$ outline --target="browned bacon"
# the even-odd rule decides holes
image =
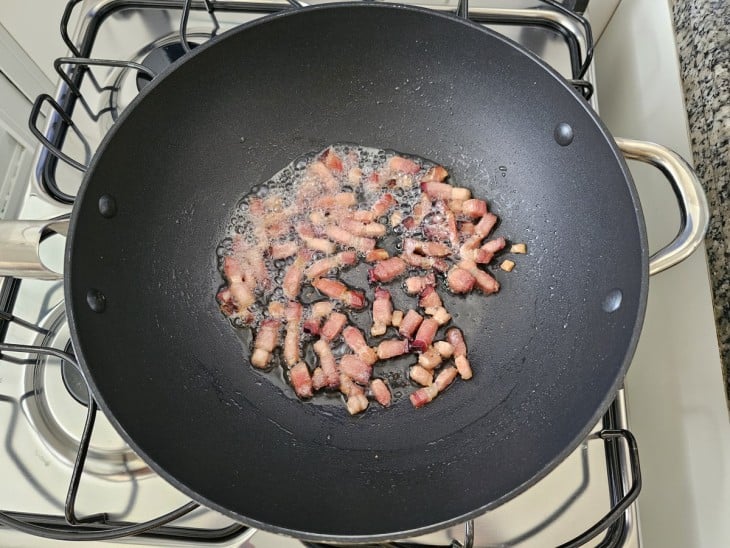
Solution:
[[[364,294],[360,291],[349,289],[346,285],[339,281],[328,278],[317,278],[311,283],[315,288],[323,294],[329,297],[340,301],[351,308],[356,309],[362,309],[365,305],[365,301]]]
[[[390,292],[386,289],[379,287],[375,289],[375,295],[372,312],[373,320],[373,324],[371,328],[371,336],[379,336],[385,334],[387,327],[391,324],[391,320],[393,309]]]
[[[368,271],[368,277],[370,282],[389,282],[396,278],[405,272],[407,265],[403,259],[399,257],[393,257],[381,261]]]
[[[372,365],[377,361],[378,357],[374,349],[368,346],[366,341],[361,331],[355,327],[349,326],[343,330],[343,338],[348,347],[362,360],[366,363]]]

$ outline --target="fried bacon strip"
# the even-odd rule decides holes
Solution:
[[[302,305],[295,301],[290,301],[287,305],[285,314],[286,324],[286,328],[283,353],[284,360],[287,366],[291,368],[300,362],[300,327],[302,315]]]
[[[384,335],[388,327],[391,323],[393,308],[390,292],[386,289],[379,287],[375,289],[375,297],[373,303],[372,313],[373,319],[373,324],[371,328],[371,336],[377,336]]]
[[[338,268],[345,266],[350,266],[354,265],[357,259],[356,253],[352,251],[343,251],[335,255],[318,260],[307,267],[304,273],[307,278],[311,280],[311,279],[323,276]]]
[[[311,283],[315,288],[326,296],[340,301],[351,308],[356,309],[362,309],[365,305],[365,299],[364,294],[360,291],[350,289],[342,282],[328,278],[317,278]]]
[[[472,369],[468,360],[466,345],[461,330],[455,327],[453,327],[447,330],[446,335],[447,341],[453,346],[454,350],[453,352],[455,365],[458,372],[462,379],[466,380],[470,379],[473,375]]]
[[[372,365],[368,364],[353,354],[344,354],[340,360],[340,371],[359,384],[367,385],[370,379],[372,372]]]
[[[377,355],[378,359],[383,360],[399,356],[405,354],[409,351],[409,344],[407,340],[393,339],[383,340],[377,347]]]
[[[347,323],[348,319],[346,315],[338,312],[332,312],[329,316],[320,330],[320,337],[329,342],[336,338]]]
[[[375,267],[368,270],[368,277],[370,282],[389,282],[401,275],[406,271],[407,265],[403,259],[399,257],[392,257],[378,262]]]
[[[334,356],[328,342],[322,339],[313,344],[313,348],[319,359],[319,365],[321,368],[326,380],[326,386],[330,388],[337,388],[339,385],[339,373]]]
[[[391,395],[390,391],[388,387],[384,381],[380,379],[373,379],[370,384],[370,390],[378,403],[383,406],[386,407],[390,406],[391,400]]]
[[[303,398],[309,398],[313,396],[313,385],[311,376],[308,368],[305,362],[301,361],[289,370],[289,380],[298,397]]]
[[[377,361],[378,357],[375,350],[367,345],[367,343],[361,331],[355,327],[349,326],[343,330],[343,337],[346,344],[361,360],[370,365],[374,364]]]
[[[267,319],[262,321],[256,336],[254,343],[254,350],[251,357],[251,364],[258,368],[267,368],[271,359],[271,354],[278,344],[279,330],[281,324],[279,320],[271,319]]]

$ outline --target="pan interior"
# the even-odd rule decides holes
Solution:
[[[646,242],[636,196],[626,168],[605,130],[582,100],[551,72],[508,41],[476,25],[420,9],[371,4],[326,6],[273,16],[226,33],[149,86],[115,126],[93,162],[74,213],[67,257],[67,294],[75,348],[100,403],[125,438],[163,476],[196,499],[252,525],[311,538],[391,537],[457,520],[512,496],[548,471],[572,450],[599,418],[622,379],[634,349],[646,298]],[[415,412],[407,402],[353,418],[343,411],[302,404],[265,381],[247,364],[247,346],[218,311],[214,297],[220,281],[213,253],[238,198],[298,156],[339,141],[412,153],[445,164],[455,180],[487,198],[501,222],[496,234],[527,243],[529,252],[511,274],[497,274],[503,289],[497,297],[452,303],[466,338],[475,375],[471,382],[454,385],[442,399]],[[556,142],[555,129],[561,122],[571,126],[574,137],[567,147]],[[104,312],[92,312],[86,299],[91,290],[105,295]],[[99,213],[99,199],[111,195],[117,214],[106,218]],[[622,296],[619,307],[603,305],[618,289]]]

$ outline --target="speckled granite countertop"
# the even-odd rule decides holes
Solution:
[[[694,165],[703,183],[709,202],[711,219],[706,241],[714,298],[714,306],[720,350],[724,369],[725,387],[730,402],[730,0],[675,0],[672,9],[689,123]]]

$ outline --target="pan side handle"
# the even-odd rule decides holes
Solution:
[[[54,234],[66,235],[68,230],[68,215],[53,219],[41,220],[0,221],[0,277],[8,276],[46,280],[57,280],[63,278],[63,273],[56,272],[45,265],[40,256],[40,244],[47,237]]]
[[[702,243],[709,223],[709,210],[706,197],[698,177],[689,163],[672,150],[655,143],[616,137],[616,142],[626,159],[642,161],[659,169],[670,183],[677,199],[680,211],[681,221],[679,232],[670,243],[652,255],[649,260],[649,275],[655,275],[683,261]]]

